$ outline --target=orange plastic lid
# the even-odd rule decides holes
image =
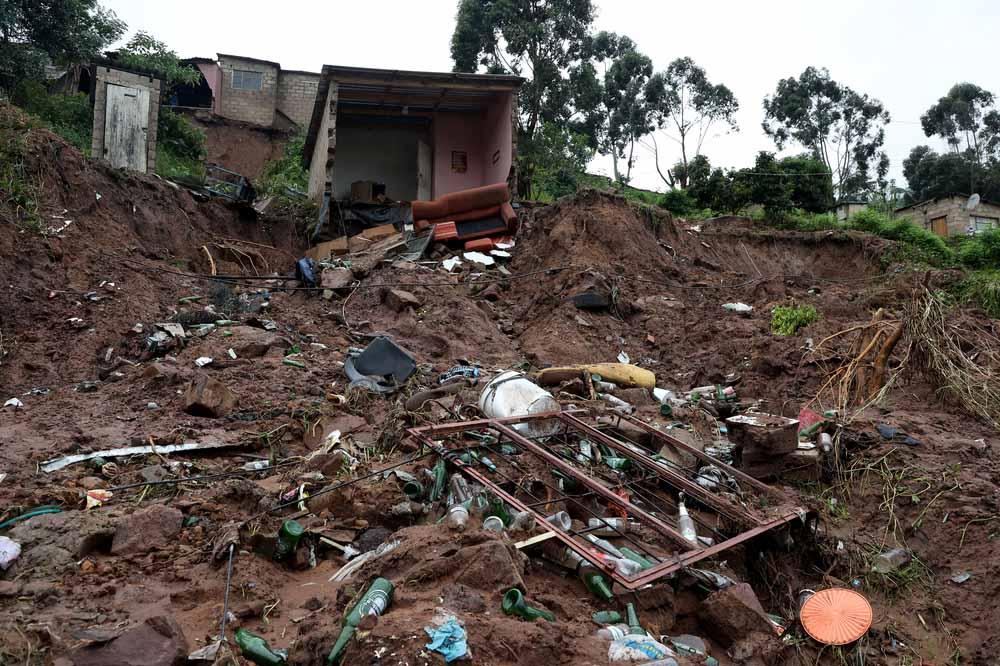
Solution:
[[[800,620],[803,627],[810,636],[818,642],[830,645],[844,645],[857,640],[865,634],[872,624],[873,614],[870,604],[864,596],[854,590],[841,588],[831,588],[816,593],[805,602],[800,611]]]

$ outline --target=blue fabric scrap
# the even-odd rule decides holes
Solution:
[[[467,654],[468,649],[466,632],[456,618],[452,617],[442,625],[435,627],[428,626],[423,628],[431,640],[425,647],[430,650],[439,652],[444,656],[447,663],[464,658]]]

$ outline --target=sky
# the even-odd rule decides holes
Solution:
[[[1000,26],[1000,2],[985,0],[840,0],[834,4],[796,0],[702,0],[698,3],[657,0],[594,0],[598,15],[593,28],[629,35],[660,71],[676,58],[688,56],[705,69],[712,82],[727,84],[739,100],[738,134],[710,134],[702,150],[715,167],[750,167],[758,151],[776,149],[761,130],[763,97],[772,93],[779,79],[798,76],[807,66],[827,67],[834,79],[881,101],[892,115],[884,148],[891,161],[890,177],[905,187],[901,164],[913,146],[926,144],[943,151],[943,142],[923,136],[919,116],[958,81],[968,81],[1000,94],[995,43]],[[286,69],[318,71],[326,64],[437,71],[451,71],[449,47],[458,0],[382,0],[317,2],[304,0],[168,0],[100,0],[128,24],[130,33],[142,29],[163,40],[182,57],[211,57],[220,52],[277,61]],[[650,153],[638,148],[639,157],[632,175],[634,186],[664,190]],[[680,155],[674,144],[665,138],[658,143],[670,152],[661,157],[661,166],[672,164]],[[610,175],[610,160],[597,157],[589,170]],[[793,148],[782,154],[802,152]]]

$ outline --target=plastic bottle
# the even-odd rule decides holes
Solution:
[[[613,395],[606,393],[598,393],[597,397],[611,405],[614,410],[622,412],[626,414],[631,414],[635,412],[635,407],[629,403],[620,399]]]
[[[678,501],[678,524],[681,535],[695,546],[699,546],[698,538],[695,523],[688,513],[684,499],[684,493],[680,493]]]
[[[454,529],[460,530],[464,530],[467,526],[469,519],[469,510],[462,504],[453,504],[448,510],[446,519],[449,526]]]
[[[244,658],[260,666],[283,666],[287,663],[285,656],[275,651],[271,650],[264,639],[244,629],[240,628],[235,631],[235,642],[240,648]]]
[[[827,433],[820,433],[818,439],[819,447],[823,453],[830,453],[833,448],[833,443],[831,435]]]
[[[878,555],[872,565],[872,571],[879,573],[886,574],[899,569],[907,565],[912,559],[910,552],[904,548],[896,548],[884,552]]]
[[[530,381],[521,373],[514,371],[505,371],[493,379],[484,389],[480,396],[479,407],[488,418],[502,418],[560,411],[560,405],[551,394]],[[512,428],[529,438],[553,436],[560,430],[560,422],[554,419],[542,421],[513,424]]]
[[[304,528],[297,521],[291,520],[285,520],[278,532],[273,555],[274,559],[279,561],[286,558],[295,551],[304,532]]]
[[[394,587],[390,580],[383,578],[377,578],[351,610],[344,617],[342,631],[327,658],[326,662],[327,666],[334,666],[340,663],[346,648],[363,618],[370,615],[380,616],[387,610],[392,601]]]
[[[612,641],[620,639],[629,634],[629,626],[625,624],[615,624],[603,627],[597,631],[597,636],[603,639]]]

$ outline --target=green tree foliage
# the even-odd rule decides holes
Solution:
[[[1000,270],[1000,229],[991,229],[970,238],[963,240],[958,249],[958,258],[963,265],[975,269],[985,269]]]
[[[689,189],[669,189],[663,196],[659,205],[674,214],[682,217],[686,217],[692,214],[699,209],[699,203],[694,197]]]
[[[576,92],[576,105],[584,117],[582,124],[577,124],[577,131],[591,138],[593,146],[603,154],[611,156],[615,180],[628,183],[634,163],[636,142],[651,131],[650,108],[645,97],[645,87],[653,73],[653,65],[648,57],[639,52],[631,38],[602,31],[591,39],[588,50],[593,62],[585,62],[572,74],[571,81]],[[597,79],[595,62],[604,68],[603,80]],[[619,160],[625,160],[625,172],[619,168]]]
[[[665,183],[671,187],[677,186],[684,188],[688,186],[688,160],[701,154],[701,149],[711,127],[720,121],[733,131],[739,131],[734,117],[739,107],[736,97],[726,85],[711,83],[704,69],[696,64],[691,58],[684,57],[673,61],[664,72],[656,73],[645,86],[644,97],[650,108],[653,122],[657,128],[664,129],[667,136],[679,145],[683,168],[678,172],[671,170],[664,172],[660,169],[660,149],[654,135],[652,141],[657,171]]]
[[[533,200],[550,201],[559,197],[574,193],[577,189],[580,175],[584,170],[591,153],[585,136],[574,132],[565,126],[556,123],[546,122],[539,129],[535,140],[527,146],[528,153],[522,157],[532,165],[533,175],[527,195]]]
[[[42,79],[44,66],[47,60],[62,64],[78,63],[98,54],[124,33],[125,25],[113,12],[100,6],[96,0],[0,0],[0,88],[10,93],[18,82],[28,79]]]
[[[199,71],[189,66],[180,63],[177,54],[161,41],[144,31],[138,31],[116,55],[116,61],[127,67],[153,72],[164,78],[168,86],[179,84],[195,85],[200,79],[201,75]]]
[[[971,156],[970,152],[940,154],[926,146],[915,146],[903,163],[903,172],[908,184],[906,203],[913,203],[951,194],[977,192],[987,199],[1000,199],[1000,167],[996,164],[979,165]]]
[[[794,207],[813,213],[821,213],[828,212],[834,205],[833,187],[829,172],[824,163],[807,154],[784,158],[780,160],[778,165],[781,172],[786,175],[787,182],[791,189],[790,196]]]
[[[12,101],[28,113],[42,120],[48,128],[68,141],[85,154],[89,154],[91,148],[92,126],[92,112],[88,94],[51,95],[43,83],[33,80],[24,80],[18,84],[12,95]]]
[[[954,84],[946,96],[942,97],[921,116],[921,124],[926,136],[938,136],[945,139],[956,155],[965,153],[978,164],[983,165],[989,156],[995,157],[1000,144],[1000,112],[992,108],[995,101],[994,94],[970,82]]]
[[[838,197],[856,196],[881,186],[888,172],[888,158],[882,150],[886,125],[890,122],[890,115],[879,101],[833,80],[826,69],[808,68],[798,77],[780,80],[774,94],[764,99],[765,119],[762,126],[765,133],[772,138],[780,150],[792,141],[803,145],[831,171],[833,187]]]

